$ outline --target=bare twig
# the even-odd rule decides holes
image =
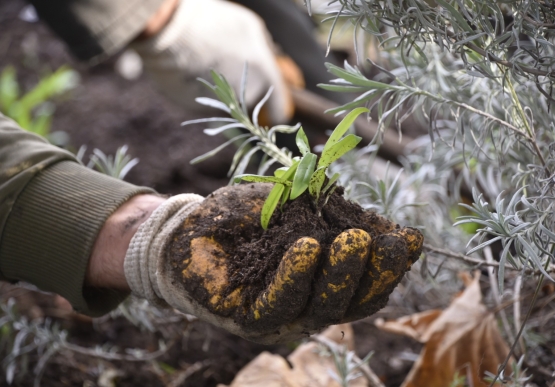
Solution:
[[[499,285],[493,267],[489,266],[487,269],[491,290],[495,304],[499,307],[501,304],[501,297],[499,293]],[[507,315],[504,309],[500,309],[499,313],[505,333],[510,341],[514,341],[515,337],[511,330]],[[488,263],[494,263],[493,257],[490,246],[483,249],[485,258]]]
[[[462,254],[453,252],[453,251],[436,247],[426,243],[425,242],[423,246],[425,250],[439,254],[449,257],[458,259],[463,261],[467,263],[477,265],[478,267],[482,266],[486,266],[499,267],[499,263],[495,262],[489,263],[480,259],[472,257]],[[516,270],[516,269],[509,267],[511,269]]]
[[[521,323],[521,304],[520,299],[522,283],[522,274],[516,278],[514,286],[514,292],[513,297],[514,301],[513,308],[514,323],[515,333],[518,334],[518,330]],[[520,350],[524,353],[526,347],[524,342],[521,337],[520,342]]]
[[[547,23],[539,22],[534,20],[528,16],[521,13],[522,17],[531,24],[537,27],[541,27],[549,29],[551,29],[555,28],[555,24],[551,23]]]
[[[189,377],[193,374],[209,366],[212,362],[209,360],[205,360],[203,361],[199,361],[195,363],[188,367],[185,371],[179,372],[177,376],[166,386],[168,387],[177,387],[182,385],[186,380]]]
[[[155,359],[166,353],[173,344],[173,342],[161,348],[154,352],[152,352],[139,356],[131,354],[125,354],[113,353],[87,348],[72,344],[68,343],[62,343],[62,349],[63,349],[88,356],[100,358],[108,360],[125,361],[137,362],[138,361],[150,361]]]
[[[477,267],[484,267],[488,266],[493,267],[498,267],[501,265],[497,262],[487,262],[483,260],[458,253],[454,252],[450,250],[439,248],[426,243],[424,243],[423,248],[427,251],[443,255],[449,257],[461,260],[465,262],[470,264],[477,265]],[[521,272],[525,274],[539,274],[542,272],[538,271],[529,269],[524,269],[524,270],[515,268],[509,265],[505,265],[505,269]],[[555,272],[555,269],[546,270],[547,273],[551,273]]]
[[[533,298],[531,302],[524,320],[521,325],[520,329],[517,334],[516,340],[514,341],[506,358],[503,363],[499,368],[498,373],[492,381],[489,387],[493,387],[499,378],[500,374],[505,370],[508,363],[512,357],[515,350],[517,344],[531,315],[533,309],[535,305],[545,277],[540,275],[534,294]]]
[[[504,60],[483,49],[479,47],[475,44],[470,42],[463,44],[483,57],[491,61],[511,69],[515,69],[515,64],[507,60]],[[545,71],[530,67],[524,66],[518,66],[518,69],[523,72],[531,74],[536,76],[540,76],[553,77],[555,73],[551,72]],[[449,37],[455,41],[457,40],[456,34],[451,31],[445,31]]]

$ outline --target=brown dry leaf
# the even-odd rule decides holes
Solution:
[[[472,280],[469,275],[464,279],[467,287],[444,311],[432,310],[403,317],[394,321],[377,320],[375,325],[384,330],[409,336],[425,344],[421,354],[401,387],[445,387],[450,385],[457,375],[466,376],[468,385],[475,387],[490,386],[483,380],[486,370],[494,374],[509,352],[509,347],[501,336],[494,317],[482,302],[482,296],[479,284],[480,273],[476,272]]]
[[[308,342],[298,347],[288,358],[292,369],[285,359],[280,356],[264,352],[244,367],[237,375],[229,387],[341,387],[330,375],[330,370],[336,370],[333,360],[330,356],[319,356],[318,343]],[[320,335],[352,350],[354,346],[354,336],[350,324],[341,324],[329,328]],[[368,383],[365,378],[361,376],[350,382],[350,387],[367,387]],[[217,387],[226,387],[222,384]]]

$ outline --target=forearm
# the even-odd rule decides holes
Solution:
[[[104,314],[116,305],[126,294],[104,286],[100,283],[85,283],[85,276],[94,244],[107,219],[130,198],[142,193],[155,193],[150,189],[135,186],[90,170],[79,164],[71,154],[49,144],[42,139],[18,129],[14,122],[0,115],[0,279],[16,282],[21,281],[31,283],[43,290],[57,293],[69,300],[77,311],[93,315]]]

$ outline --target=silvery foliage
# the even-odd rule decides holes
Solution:
[[[0,324],[1,334],[0,349],[5,356],[2,361],[2,367],[5,372],[5,380],[10,385],[15,381],[18,373],[23,374],[28,372],[29,362],[28,356],[32,354],[38,355],[39,360],[33,370],[36,376],[35,385],[40,384],[40,379],[45,366],[48,361],[54,354],[60,350],[60,346],[66,341],[67,332],[59,329],[57,325],[53,324],[50,320],[41,320],[37,319],[30,321],[26,318],[18,315],[15,309],[15,301],[11,299],[5,304],[0,302]]]
[[[34,386],[39,386],[45,368],[49,360],[61,351],[70,351],[93,357],[98,357],[108,360],[147,361],[164,354],[168,347],[164,341],[159,341],[159,350],[151,353],[142,349],[130,348],[125,349],[124,353],[118,353],[118,348],[113,346],[97,346],[93,348],[81,347],[68,342],[68,332],[60,327],[50,319],[39,318],[30,320],[16,312],[16,303],[15,299],[9,299],[7,303],[0,302],[0,356],[3,356],[2,367],[5,371],[6,381],[10,385],[16,380],[18,375],[24,375],[28,370],[31,359],[36,360],[36,364],[32,371],[35,376]],[[170,309],[160,309],[150,305],[144,300],[140,300],[130,297],[120,304],[117,309],[105,317],[94,320],[97,324],[106,319],[115,318],[122,316],[141,329],[153,332],[161,332],[165,338],[175,338],[177,332],[172,332],[172,324],[176,326],[186,324],[191,320],[188,316],[173,313]],[[138,158],[131,158],[127,153],[128,146],[121,146],[114,156],[108,155],[98,149],[94,149],[87,167],[118,179],[123,179],[126,175],[138,162]],[[83,162],[86,147],[82,146],[76,154],[77,159]]]
[[[503,385],[508,385],[511,387],[525,387],[536,386],[533,384],[529,383],[532,377],[525,374],[524,361],[525,357],[521,356],[517,361],[513,362],[512,369],[510,373],[504,370],[500,371],[499,380]],[[486,371],[486,377],[483,379],[487,382],[492,383],[496,381],[497,375],[494,375]]]
[[[98,149],[94,149],[86,166],[91,169],[95,169],[99,172],[115,178],[123,180],[132,168],[136,166],[139,162],[139,158],[133,158],[127,153],[128,149],[127,144],[118,148],[115,155],[108,155]],[[77,153],[76,156],[78,160],[84,163],[84,157],[86,150],[86,146],[82,146]]]
[[[205,134],[212,136],[223,134],[228,136],[229,140],[212,150],[191,160],[191,164],[195,164],[212,157],[225,148],[233,144],[237,147],[228,174],[231,179],[230,183],[234,181],[234,177],[243,174],[251,161],[255,159],[257,154],[262,154],[257,174],[262,175],[276,163],[288,167],[293,164],[292,151],[286,148],[279,148],[276,144],[276,133],[283,133],[289,134],[297,132],[300,127],[300,123],[294,126],[284,125],[277,125],[269,128],[259,122],[260,114],[264,105],[270,97],[273,91],[272,86],[254,108],[250,117],[245,98],[247,82],[248,65],[246,64],[243,71],[241,86],[238,95],[228,82],[223,76],[212,71],[213,84],[206,80],[199,80],[215,93],[218,99],[203,97],[195,99],[199,103],[221,111],[230,117],[215,117],[196,119],[183,122],[182,126],[201,123],[211,126],[203,130]]]
[[[345,64],[344,68],[329,66],[329,70],[338,78],[323,87],[338,91],[358,92],[359,96],[351,103],[343,106],[343,111],[366,104],[376,112],[382,129],[391,125],[398,127],[410,116],[417,116],[428,124],[429,134],[426,140],[420,138],[406,161],[408,175],[426,185],[433,184],[437,188],[430,187],[437,195],[431,197],[423,211],[432,211],[432,217],[449,214],[452,203],[461,187],[472,193],[473,205],[462,205],[467,214],[458,218],[456,225],[468,223],[480,226],[468,243],[468,253],[477,252],[497,241],[501,243],[499,284],[502,288],[507,266],[515,270],[532,269],[550,279],[555,242],[554,213],[555,155],[553,147],[555,132],[551,92],[555,78],[550,74],[554,66],[555,5],[550,1],[498,1],[486,0],[471,2],[457,0],[428,2],[419,0],[399,1],[338,0],[331,3],[331,19],[349,21],[378,41],[384,50],[382,58],[388,63],[388,70],[375,64],[381,72],[377,79],[369,79],[354,65]],[[386,213],[395,207],[395,187],[401,183],[392,179],[390,189],[380,192],[380,182],[371,183],[366,194],[378,203],[378,210]],[[360,182],[353,195],[360,195]]]
[[[150,361],[166,353],[168,347],[163,341],[159,341],[159,350],[152,352],[135,348],[127,348],[122,351],[115,346],[105,345],[90,347],[85,347],[73,344],[69,340],[67,331],[48,318],[40,318],[30,319],[18,313],[15,300],[11,298],[5,303],[0,301],[0,354],[3,358],[1,363],[1,367],[5,373],[5,379],[9,386],[30,371],[35,375],[34,386],[39,387],[47,364],[56,355],[70,352],[106,360],[133,361]],[[31,371],[29,368],[31,363],[35,364]]]
[[[356,355],[354,351],[349,351],[344,346],[334,348],[327,347],[319,354],[322,356],[332,356],[336,370],[336,372],[328,368],[328,372],[333,379],[343,387],[348,387],[352,381],[364,375],[359,370],[362,366],[368,363],[374,352],[371,352],[363,359],[356,360]],[[329,354],[325,353],[329,350]]]
[[[373,351],[368,353],[363,359],[358,358],[355,352],[348,349],[346,345],[342,345],[319,335],[310,338],[318,344],[316,351],[320,357],[331,357],[335,366],[335,370],[327,369],[328,373],[341,387],[347,387],[356,379],[360,377],[365,377],[372,386],[379,387],[383,385],[376,375],[369,369],[368,364],[374,353]]]
[[[95,320],[99,323],[108,320],[123,317],[135,326],[143,331],[154,332],[160,332],[166,340],[171,340],[183,334],[190,322],[195,320],[194,316],[177,313],[174,309],[166,307],[159,307],[151,304],[146,300],[131,296],[119,304],[117,308],[105,316]]]

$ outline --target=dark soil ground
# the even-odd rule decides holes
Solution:
[[[17,16],[26,3],[19,0],[0,1],[0,70],[9,65],[15,66],[23,89],[28,89],[38,82],[40,74],[66,64],[78,70],[81,76],[80,86],[58,104],[52,129],[64,131],[69,135],[71,147],[75,150],[85,144],[90,152],[95,148],[112,155],[120,145],[128,144],[130,155],[141,160],[125,179],[136,184],[150,186],[163,193],[193,192],[205,195],[228,183],[226,175],[233,149],[196,166],[189,165],[189,160],[217,146],[223,139],[204,135],[201,127],[180,128],[180,122],[191,118],[164,100],[143,76],[135,81],[124,80],[113,71],[113,60],[93,68],[88,68],[72,59],[62,43],[41,23],[30,23],[20,20]],[[97,386],[104,371],[111,368],[120,371],[117,386],[166,386],[168,373],[160,370],[185,370],[195,363],[196,368],[181,385],[200,387],[230,382],[239,369],[263,350],[286,355],[294,348],[294,344],[287,346],[264,346],[251,343],[209,325],[197,321],[185,330],[185,335],[172,344],[168,352],[154,362],[132,362],[100,360],[90,356],[65,353],[53,357],[46,367],[41,386]],[[0,288],[1,299],[16,298],[20,312],[30,317],[51,317],[67,330],[69,342],[92,348],[98,345],[155,350],[161,335],[141,331],[123,318],[107,320],[99,324],[85,317],[65,313],[54,297],[3,284]],[[418,353],[418,346],[408,339],[378,331],[369,320],[354,323],[358,354],[363,356],[370,350],[377,351],[371,362],[372,368],[391,386],[398,385],[413,363],[389,361],[402,351]],[[30,368],[24,372],[19,372],[16,385],[31,386],[33,381],[32,370],[36,358],[30,358]],[[0,377],[0,385],[6,385],[3,373]]]

